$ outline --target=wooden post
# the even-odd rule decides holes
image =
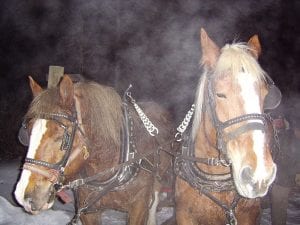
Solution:
[[[48,80],[48,84],[47,86],[48,88],[52,88],[57,86],[61,78],[64,74],[64,67],[58,66],[49,66]]]

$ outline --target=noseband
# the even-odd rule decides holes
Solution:
[[[55,188],[58,189],[62,184],[64,177],[64,170],[70,156],[75,136],[77,129],[81,132],[78,126],[77,115],[75,110],[72,115],[65,114],[59,113],[42,113],[33,118],[51,120],[55,122],[64,129],[64,133],[62,139],[62,143],[60,149],[65,152],[63,158],[57,163],[51,163],[44,161],[31,158],[25,158],[25,162],[23,168],[42,175],[48,178],[49,181],[53,183]],[[62,119],[69,121],[71,124],[71,130],[69,133],[69,127],[62,122]],[[35,166],[41,166],[50,170],[44,172]],[[23,123],[22,126],[26,126],[26,123]]]

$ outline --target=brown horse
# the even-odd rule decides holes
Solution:
[[[198,88],[195,104],[189,114],[195,110],[191,132],[185,131],[188,123],[183,124],[183,130],[178,129],[177,137],[182,136],[183,143],[181,153],[177,158],[175,166],[177,175],[175,196],[176,200],[176,217],[178,225],[204,224],[202,225],[235,224],[246,225],[252,225],[256,223],[260,212],[260,206],[259,197],[264,196],[267,192],[276,175],[276,166],[272,159],[269,139],[272,138],[271,128],[268,115],[264,113],[264,109],[271,109],[277,107],[281,99],[281,93],[270,78],[263,70],[257,61],[261,48],[257,36],[253,36],[247,44],[237,43],[226,45],[220,50],[202,28],[200,37],[201,39],[203,72]]]
[[[141,103],[142,111],[128,92],[124,96],[124,101],[114,89],[91,82],[83,82],[73,83],[70,77],[65,74],[57,88],[43,90],[30,76],[30,85],[34,98],[25,117],[25,122],[19,133],[19,137],[22,142],[29,145],[22,173],[15,190],[15,197],[25,210],[33,214],[49,209],[53,204],[56,193],[67,187],[73,189],[78,200],[77,209],[77,215],[72,219],[72,224],[76,223],[79,217],[84,225],[93,225],[101,223],[101,212],[106,208],[114,209],[128,212],[128,223],[132,225],[155,224],[155,215],[160,185],[157,178],[163,175],[171,160],[169,156],[160,150],[169,147],[164,140],[170,140],[171,129],[170,115],[155,103]],[[157,125],[158,131],[150,121]]]

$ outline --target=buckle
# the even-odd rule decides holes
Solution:
[[[85,183],[84,179],[79,179],[69,182],[70,183],[66,186],[69,187],[67,188],[74,189],[85,184]]]

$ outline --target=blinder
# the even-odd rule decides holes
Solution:
[[[273,110],[277,108],[280,104],[282,99],[282,94],[280,90],[275,84],[273,80],[272,80],[270,76],[266,75],[268,86],[268,93],[265,98],[264,100],[264,104],[263,106],[264,110]]]
[[[58,120],[54,118],[51,118],[51,119],[59,124],[64,130],[64,132],[60,149],[63,150],[68,150],[70,147],[72,143],[71,136],[70,132],[68,131],[68,127]],[[29,146],[30,134],[28,129],[27,122],[28,121],[24,120],[18,132],[18,139],[20,143],[24,146],[28,147]]]
[[[28,124],[24,121],[18,132],[18,139],[19,141],[22,145],[27,147],[28,145],[29,147],[29,139],[30,137],[27,125]]]

